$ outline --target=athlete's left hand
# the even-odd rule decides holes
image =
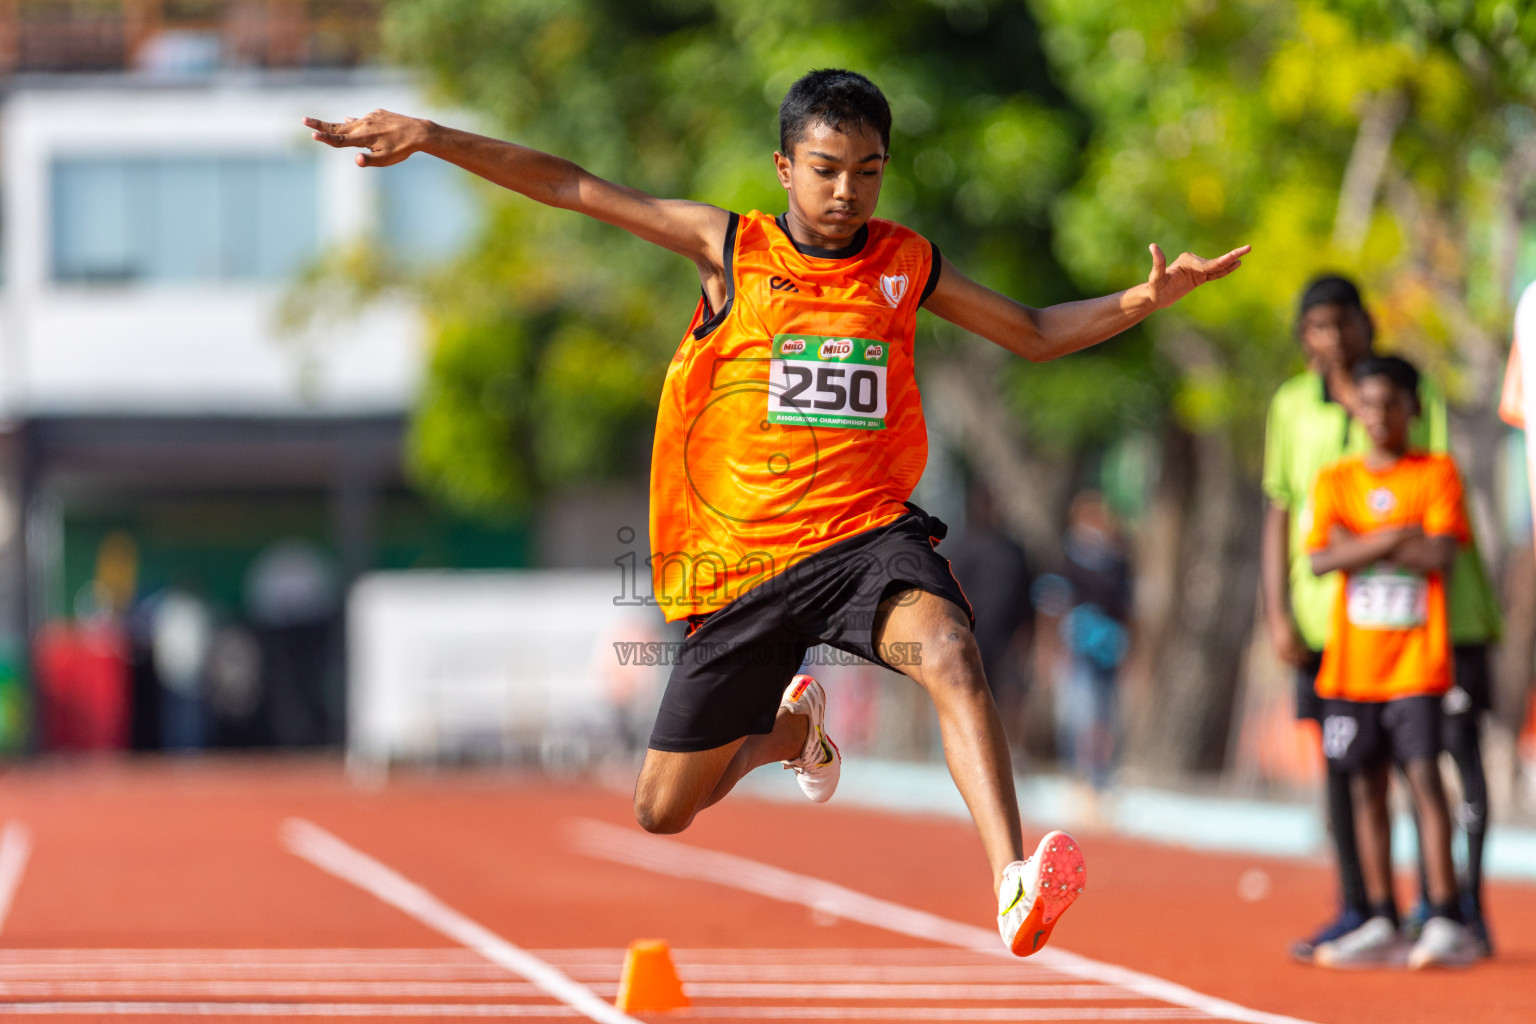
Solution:
[[[311,131],[314,139],[334,148],[356,147],[366,151],[356,156],[355,161],[360,167],[383,167],[399,163],[423,148],[429,137],[433,126],[427,121],[381,109],[377,109],[361,118],[348,117],[341,123],[326,122],[307,116],[303,122]]]
[[[1155,308],[1161,309],[1171,305],[1202,284],[1224,277],[1241,266],[1241,258],[1251,250],[1251,246],[1244,245],[1217,258],[1208,260],[1187,252],[1181,253],[1170,266],[1161,248],[1154,243],[1149,246],[1153,261],[1153,267],[1148,279],[1148,285]]]

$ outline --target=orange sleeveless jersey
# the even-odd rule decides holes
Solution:
[[[1380,564],[1347,573],[1334,607],[1331,632],[1316,683],[1318,696],[1366,702],[1445,693],[1453,683],[1445,582],[1440,573],[1423,574]],[[1359,455],[1326,466],[1315,482],[1313,525],[1306,544],[1312,552],[1328,546],[1331,528],[1338,523],[1356,535],[1387,528],[1418,524],[1427,536],[1449,535],[1466,545],[1471,537],[1463,506],[1463,491],[1453,459],[1445,454],[1409,453],[1385,470],[1371,470]]]
[[[730,288],[725,306],[716,312],[702,299],[664,379],[651,466],[650,525],[654,595],[669,621],[715,610],[817,550],[898,519],[926,464],[927,436],[913,365],[914,318],[934,272],[935,248],[915,232],[889,221],[871,220],[845,251],[800,250],[775,218],[757,211],[731,218],[725,247]]]

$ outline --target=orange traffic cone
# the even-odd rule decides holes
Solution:
[[[663,1011],[685,1008],[691,1006],[672,962],[668,943],[660,940],[635,940],[628,946],[615,1005],[619,1010],[636,1012]]]

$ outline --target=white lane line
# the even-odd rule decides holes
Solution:
[[[1201,1011],[1172,1006],[1125,1007],[1061,1006],[1032,1009],[1021,1007],[998,1008],[982,1007],[901,1006],[891,1007],[867,1006],[711,1006],[699,1010],[712,1018],[721,1017],[766,1020],[931,1020],[1020,1021],[1125,1020],[1211,1020]]]
[[[547,994],[537,986],[527,982],[301,981],[241,980],[52,980],[0,981],[0,999],[242,998],[276,999],[287,998],[474,998],[483,999],[540,997]],[[842,984],[691,982],[684,973],[688,994],[703,998],[796,1001],[806,1000],[997,1001],[1049,1001],[1142,1000],[1142,994],[1100,985]],[[616,995],[616,982],[596,989],[606,996]]]
[[[338,1003],[133,1002],[0,1002],[0,1015],[137,1016],[172,1017],[176,1016],[331,1017],[383,1017],[568,1019],[581,1015],[565,1005],[541,1006],[459,1003],[435,1004]],[[1210,1020],[1198,1011],[1178,1008],[952,1008],[850,1008],[725,1006],[708,1008],[708,1017],[692,1017],[695,1021],[714,1018],[798,1020],[835,1020],[839,1019],[1004,1022]]]
[[[373,966],[359,968],[310,966],[300,969],[246,969],[236,966],[154,964],[132,965],[66,965],[0,966],[0,985],[17,982],[130,981],[304,982],[309,981],[359,982],[484,983],[505,980],[505,969],[482,961],[483,971],[468,967],[447,969],[403,967],[389,971]],[[689,965],[674,951],[673,959],[684,982],[879,984],[884,983],[1050,985],[1083,980],[1064,976],[1049,978],[1027,974],[1008,975],[1005,967],[985,972],[936,967],[926,970],[875,970],[821,966],[799,972],[781,968],[760,970],[748,965],[722,967]],[[625,951],[617,948],[609,966],[565,965],[550,961],[574,980],[590,983],[618,983]]]
[[[0,998],[21,999],[52,999],[83,998],[108,999],[137,998],[248,998],[269,999],[300,998],[377,998],[381,999],[460,998],[548,998],[546,991],[529,982],[301,981],[240,980],[137,980],[0,981]]]
[[[384,972],[375,967],[359,971],[330,968],[299,971],[246,971],[200,967],[184,969],[172,965],[106,966],[84,966],[73,968],[63,965],[0,970],[0,985],[22,982],[125,981],[184,981],[195,984],[204,981],[239,983],[297,983],[328,981],[363,984],[375,982],[416,982],[428,984],[468,984],[506,982],[507,970],[487,962],[482,973],[462,969],[424,972],[406,969]],[[616,967],[599,977],[590,972],[583,980],[617,982],[620,970]],[[567,972],[574,978],[581,977],[582,971]],[[615,954],[622,960],[623,950]]]
[[[977,964],[976,954],[969,949],[926,945],[919,946],[904,945],[887,947],[833,948],[817,948],[817,959],[828,958],[839,961],[854,961],[868,963],[929,965],[954,963],[963,964]],[[747,950],[736,948],[710,948],[674,949],[674,953],[682,954],[700,962],[730,962],[739,958],[742,953],[750,953],[754,963],[795,964],[804,960],[805,950],[804,946],[791,948],[755,948]],[[1006,962],[1026,968],[1035,960],[1005,957]],[[996,967],[992,955],[988,954],[982,961]]]
[[[147,949],[125,948],[0,949],[0,964],[21,963],[133,963],[262,964],[283,966],[297,964],[371,964],[391,966],[404,963],[453,964],[483,964],[483,959],[469,950],[455,946],[423,949],[379,948],[236,949]],[[612,956],[612,949],[567,951],[575,955],[590,954],[607,958]]]
[[[12,821],[7,823],[0,837],[0,930],[2,930],[29,858],[32,846],[30,830],[20,821]]]
[[[481,960],[478,966],[424,967],[403,965],[394,968],[378,965],[308,965],[301,967],[274,968],[266,966],[190,964],[86,964],[0,965],[0,985],[10,981],[131,980],[186,980],[201,979],[235,981],[239,980],[300,982],[311,979],[337,981],[393,981],[452,982],[503,981],[507,977],[505,968]],[[568,970],[572,977],[584,976],[585,980],[618,981],[624,950],[616,950],[614,965],[600,972],[590,969]]]
[[[680,972],[690,995],[709,998],[796,1000],[997,1001],[1048,1001],[1137,1000],[1146,998],[1140,994],[1102,985],[954,984],[877,984],[731,983],[690,981],[686,972]]]
[[[1144,1008],[1102,1008],[1082,1007],[1028,1008],[846,1007],[711,1007],[701,1010],[713,1018],[801,1020],[831,1020],[844,1019],[942,1021],[1023,1022],[1196,1020],[1207,1021],[1213,1019],[1198,1010],[1170,1007]]]
[[[821,910],[843,918],[914,937],[1011,959],[995,932],[887,901],[820,879],[791,872],[747,858],[710,850],[589,819],[573,819],[569,824],[569,836],[576,849],[588,855],[676,877],[706,881]],[[1029,958],[1033,962],[1080,978],[1112,985],[1214,1017],[1251,1024],[1313,1024],[1298,1018],[1256,1010],[1202,993],[1161,978],[1050,947]]]
[[[329,1017],[441,1017],[445,1018],[508,1017],[547,1019],[581,1017],[579,1012],[565,1005],[532,1006],[528,1005],[451,1003],[438,1004],[328,1003],[143,1002],[0,1002],[0,1016],[19,1015],[49,1015],[94,1016],[127,1015],[166,1017],[179,1016]]]
[[[435,951],[261,950],[0,950],[0,981],[218,980],[223,981],[393,981],[450,982],[501,981],[506,970],[465,949],[453,948],[436,957]],[[960,983],[1049,984],[1081,980],[1025,962],[999,962],[964,950],[931,949],[818,950],[816,964],[794,963],[793,957],[804,958],[804,950],[695,950],[674,947],[673,958],[684,981],[956,984]],[[598,950],[529,950],[530,954],[585,982],[617,982],[625,950],[615,948]],[[364,961],[353,953],[379,953]],[[920,962],[909,955],[914,952],[926,954]]]
[[[504,980],[506,971],[482,960],[477,964],[453,965],[359,965],[337,964],[279,965],[142,963],[92,963],[0,964],[0,980],[148,978],[202,978],[226,980],[392,980],[451,981]],[[1047,984],[1078,980],[1058,973],[1011,972],[1005,964],[987,968],[931,966],[924,968],[889,968],[821,963],[803,970],[774,965],[690,963],[673,948],[672,957],[679,971],[696,980],[775,982],[817,981],[843,983],[954,983]],[[554,958],[540,958],[572,975],[598,981],[618,981],[626,951],[619,947],[610,953],[611,962],[605,965],[581,963],[565,964]]]
[[[298,819],[287,819],[280,832],[288,850],[316,866],[368,892],[430,928],[479,953],[483,957],[534,983],[554,998],[600,1024],[641,1024],[635,1018],[623,1013],[556,968],[530,954],[440,901],[426,890],[314,824]]]
[[[970,983],[978,984],[1043,985],[1082,980],[1057,973],[1010,971],[1007,964],[984,968],[947,967],[935,965],[924,968],[880,968],[819,964],[802,969],[780,966],[764,967],[757,965],[692,965],[674,948],[673,959],[683,980],[711,980],[745,982],[792,982],[949,984]],[[620,950],[615,958],[621,965],[624,952]],[[612,978],[617,979],[619,971],[616,966],[611,973]]]
[[[0,964],[15,962],[130,962],[311,964],[316,963],[382,964],[413,963],[483,963],[483,958],[459,945],[420,949],[400,948],[209,949],[197,948],[0,948]],[[953,963],[976,963],[975,954],[967,949],[924,946],[896,946],[853,948],[818,948],[818,958],[847,963],[929,966]],[[799,965],[805,948],[699,948],[673,947],[672,953],[699,963],[733,963],[750,954],[752,964]],[[529,949],[547,961],[607,963],[613,959],[615,947]],[[1028,968],[1034,957],[1022,960],[1008,958],[1009,962]],[[985,965],[996,967],[989,954]]]

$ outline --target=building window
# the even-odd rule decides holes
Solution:
[[[317,177],[314,159],[277,158],[131,158],[61,158],[52,167],[52,264],[54,280],[67,283],[124,283],[202,281],[251,282],[274,281],[290,275],[317,253]]]

